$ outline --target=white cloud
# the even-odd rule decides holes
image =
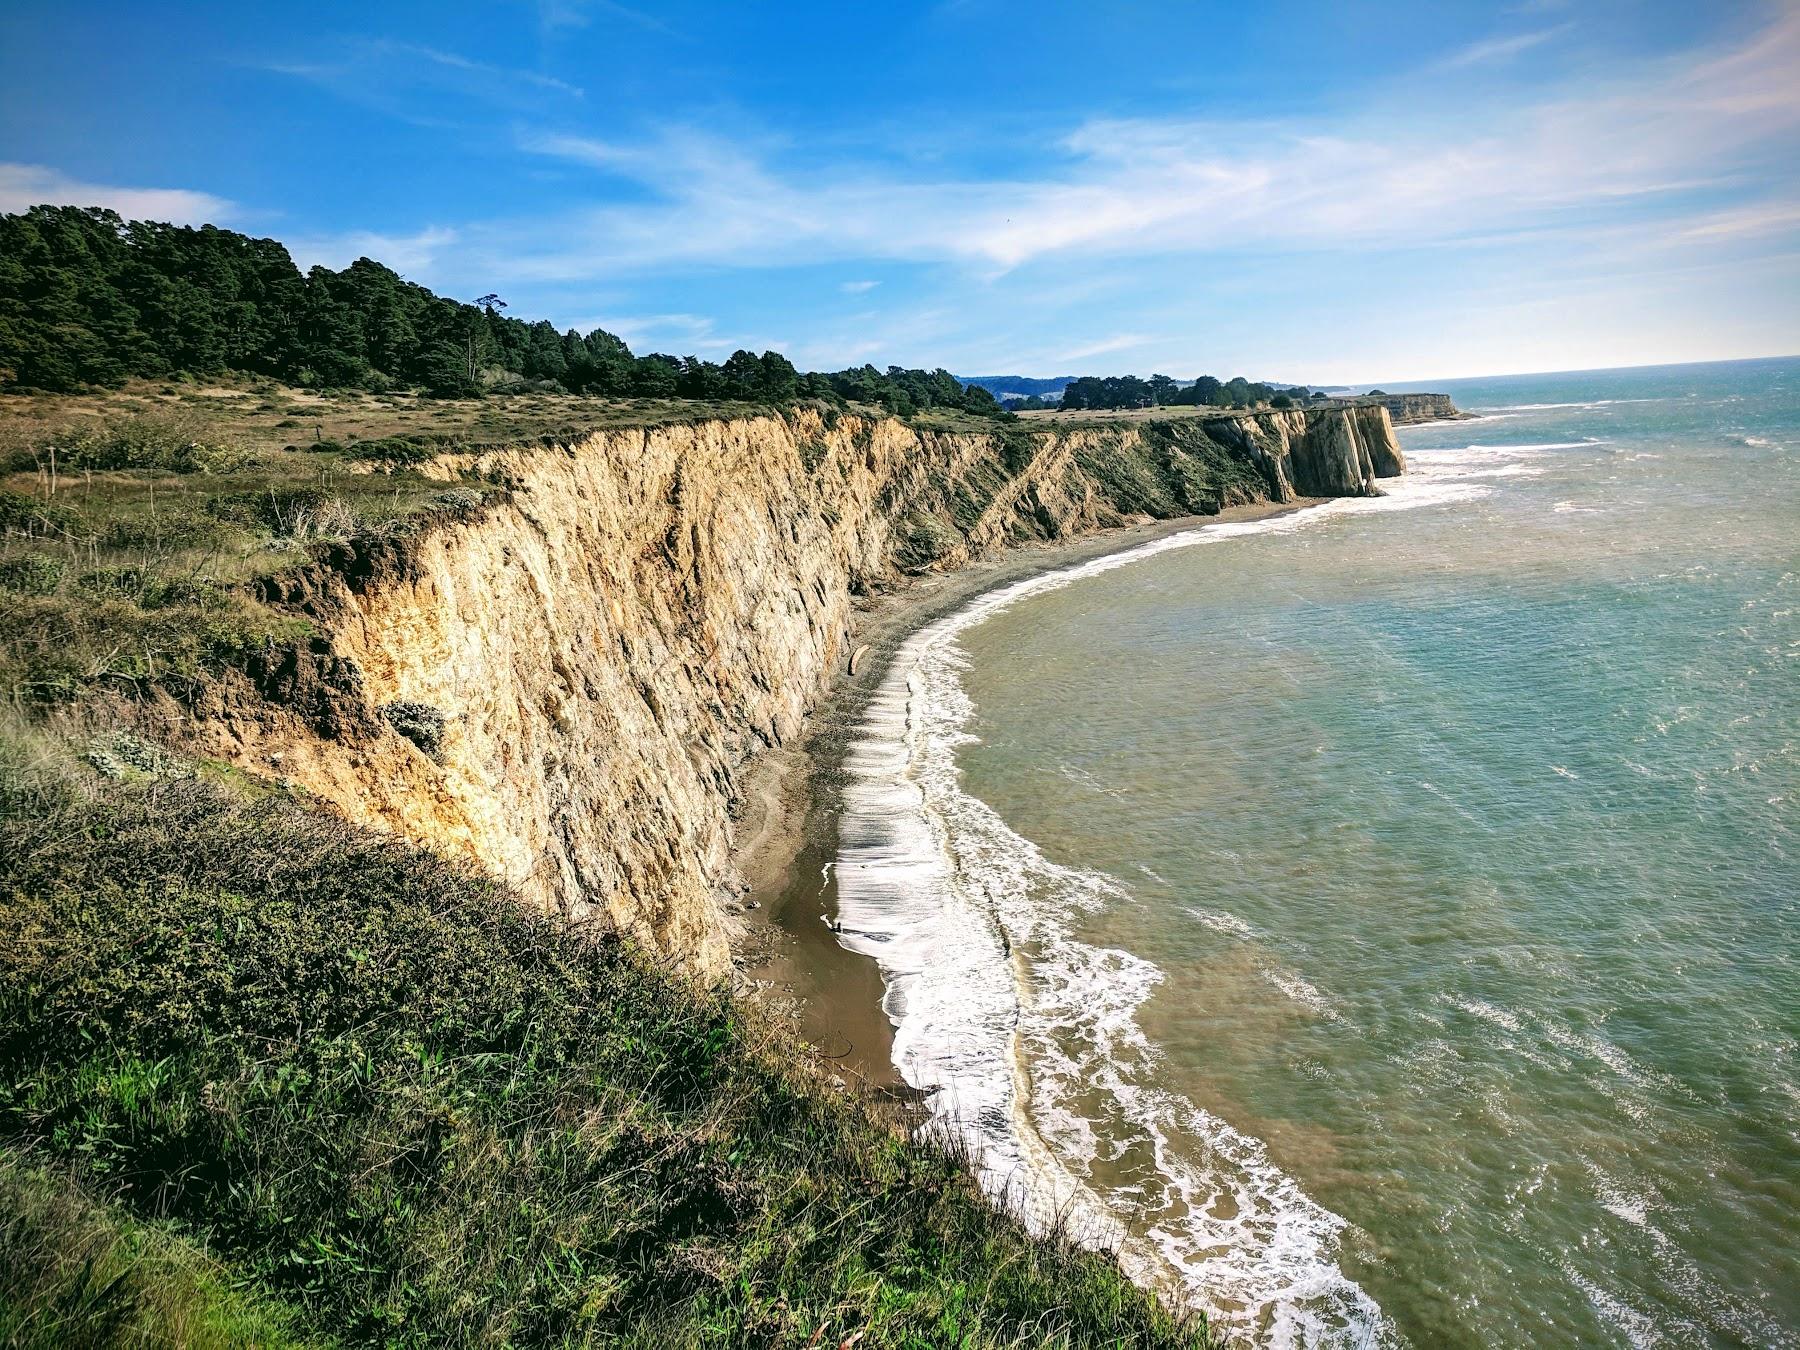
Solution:
[[[1483,40],[1462,48],[1439,63],[1442,69],[1453,70],[1478,65],[1502,62],[1540,45],[1568,29],[1572,25],[1564,24],[1550,28]]]
[[[1144,119],[1090,121],[1063,139],[1045,170],[1004,180],[920,179],[862,167],[786,169],[766,150],[676,128],[649,142],[620,142],[561,134],[525,137],[525,150],[585,165],[636,185],[647,200],[597,206],[545,223],[496,224],[487,233],[487,264],[533,280],[579,280],[644,269],[888,260],[960,264],[986,277],[1048,257],[1200,253],[1236,249],[1393,247],[1580,225],[1602,213],[1652,207],[1672,213],[1678,194],[1711,184],[1750,194],[1794,159],[1800,104],[1791,94],[1800,64],[1800,11],[1794,9],[1737,49],[1711,56],[1687,53],[1606,79],[1593,74],[1531,101],[1473,103],[1454,76],[1420,77],[1397,99],[1325,122],[1245,122]]]
[[[842,283],[839,288],[843,293],[854,295],[866,293],[880,285],[878,280],[853,280]]]
[[[393,51],[409,54],[452,71],[474,75],[486,79],[513,80],[522,81],[540,88],[566,94],[576,98],[586,97],[584,90],[565,81],[533,71],[496,66],[430,47],[413,44],[387,44]]]
[[[1157,339],[1141,334],[1124,334],[1060,351],[1052,361],[1057,362],[1072,362],[1110,353],[1137,349],[1149,345]]]
[[[319,264],[339,271],[359,258],[368,257],[415,281],[429,273],[439,256],[459,239],[458,231],[442,227],[430,227],[411,234],[391,234],[365,231],[297,240],[291,243],[290,251],[296,263],[303,271]]]
[[[1687,225],[1680,233],[1681,238],[1719,241],[1754,237],[1800,230],[1800,200],[1762,203],[1749,207],[1716,212],[1698,218]]]
[[[145,219],[192,225],[232,220],[237,210],[231,201],[203,192],[186,189],[114,186],[84,182],[44,166],[15,163],[0,163],[0,212],[15,213],[37,204],[108,207],[128,219]]]
[[[677,354],[690,354],[731,345],[714,335],[715,322],[711,317],[689,313],[661,313],[642,315],[587,315],[558,324],[563,328],[573,327],[584,334],[598,327],[619,336],[636,352],[645,353],[654,350],[681,349]]]
[[[268,62],[260,69],[305,81],[346,99],[422,126],[444,126],[449,100],[464,100],[523,113],[556,111],[586,97],[582,87],[539,71],[498,65],[427,45],[382,38],[349,38],[334,45],[328,58]]]

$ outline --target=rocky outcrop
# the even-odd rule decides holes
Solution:
[[[1376,479],[1404,473],[1404,457],[1393,436],[1386,408],[1376,405],[1361,405],[1320,411],[1276,411],[1205,422],[1210,434],[1262,458],[1275,481],[1277,501],[1300,496],[1379,496]]]
[[[1388,412],[1394,425],[1403,425],[1442,420],[1459,420],[1469,416],[1456,408],[1449,395],[1440,393],[1405,393],[1382,396],[1380,401]]]
[[[802,412],[596,434],[569,443],[444,456],[429,472],[483,485],[488,503],[403,536],[359,540],[267,585],[266,600],[314,621],[311,642],[258,655],[197,704],[182,737],[199,750],[306,789],[360,821],[478,860],[543,908],[613,925],[708,977],[726,970],[731,821],[740,767],[760,748],[788,740],[852,649],[855,598],[904,571],[951,568],[982,552],[1150,517],[1212,512],[1236,502],[1376,491],[1375,479],[1403,468],[1384,409],[1375,408],[960,434],[922,432],[896,420]]]

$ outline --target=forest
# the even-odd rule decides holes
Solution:
[[[781,353],[737,351],[722,363],[660,353],[635,356],[621,338],[598,327],[587,334],[511,317],[496,293],[465,302],[441,296],[364,257],[338,272],[319,265],[302,274],[283,244],[216,227],[125,220],[110,209],[38,206],[0,217],[0,390],[70,391],[119,385],[134,377],[260,375],[308,388],[415,389],[440,397],[469,397],[491,392],[558,391],[609,396],[752,401],[781,405],[807,398],[878,405],[899,416],[941,406],[992,418],[1006,415],[986,389],[965,386],[948,372],[865,366],[829,373],[800,373]]]

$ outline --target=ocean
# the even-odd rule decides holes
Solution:
[[[911,637],[871,703],[849,753],[835,886],[841,943],[879,960],[899,1073],[927,1096],[933,1127],[971,1144],[987,1185],[1039,1220],[1118,1245],[1134,1272],[1207,1309],[1233,1337],[1254,1345],[1800,1345],[1800,840],[1800,359],[1436,382],[1477,419],[1401,429],[1411,471],[1382,496],[1189,532],[997,590]]]

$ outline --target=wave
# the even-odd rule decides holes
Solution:
[[[1347,1222],[1314,1200],[1270,1158],[1264,1143],[1190,1101],[1156,1086],[1159,1053],[1136,1019],[1164,972],[1131,952],[1086,942],[1076,935],[1081,916],[1133,900],[1126,886],[1103,874],[1060,866],[962,787],[955,757],[974,711],[958,677],[966,663],[958,635],[1027,595],[1063,587],[1171,549],[1311,528],[1338,515],[1423,507],[1483,494],[1488,488],[1399,479],[1387,498],[1337,500],[1277,517],[1209,525],[997,589],[922,629],[905,643],[869,705],[848,757],[837,874],[839,941],[879,963],[900,1075],[926,1097],[930,1131],[968,1146],[982,1185],[1037,1227],[1059,1222],[1080,1240],[1116,1246],[1131,1273],[1274,1345],[1368,1344],[1392,1334],[1374,1299],[1341,1271],[1336,1252]],[[1284,970],[1270,970],[1270,982],[1327,1017],[1336,1017],[1324,995]],[[1248,927],[1233,916],[1193,912],[1211,927],[1243,937]],[[1155,1168],[1132,1171],[1120,1160],[1148,1157]]]
[[[1427,448],[1409,452],[1409,458],[1432,459],[1443,455],[1490,454],[1510,454],[1572,449],[1583,449],[1608,443],[1602,439],[1590,437],[1572,441],[1508,444],[1488,444],[1476,443],[1458,447]]]
[[[1591,409],[1618,405],[1663,402],[1668,399],[1648,398],[1608,399],[1584,401],[1533,403],[1472,408],[1476,413],[1496,413],[1538,411],[1566,409]]]

